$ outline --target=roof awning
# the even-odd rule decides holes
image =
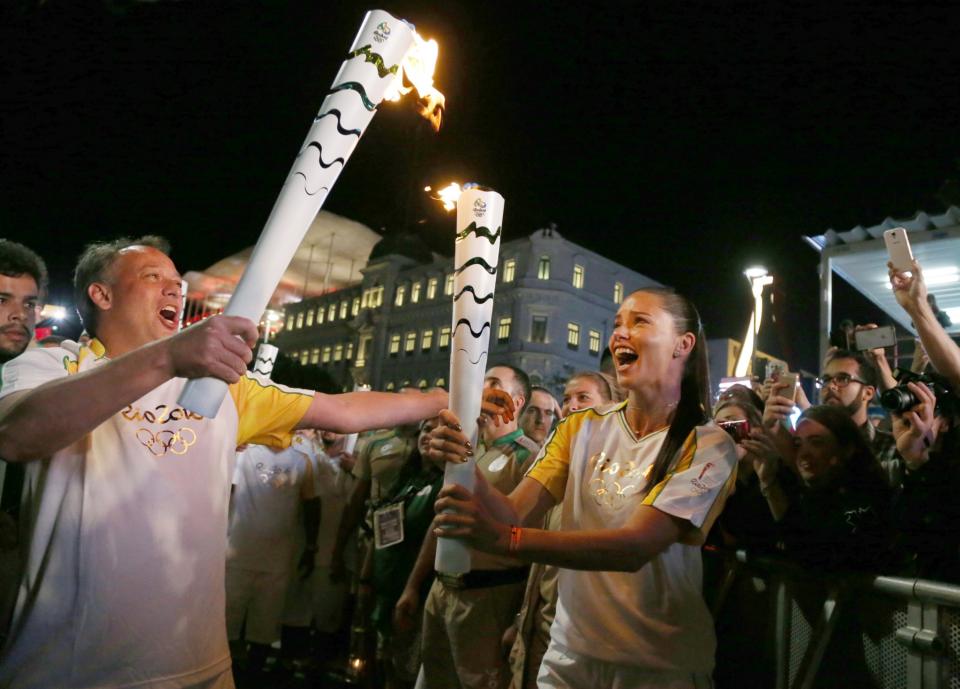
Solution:
[[[919,211],[912,219],[898,220],[888,218],[878,225],[867,228],[859,226],[847,232],[828,231],[822,235],[805,237],[806,241],[821,253],[823,302],[821,313],[821,338],[824,342],[831,326],[830,319],[831,290],[829,272],[836,273],[906,330],[916,334],[909,317],[897,303],[890,286],[886,267],[888,256],[882,237],[885,230],[897,227],[906,227],[914,255],[922,266],[929,292],[935,295],[938,307],[950,317],[952,324],[947,330],[952,336],[960,335],[960,209],[951,206],[945,213],[933,216]]]

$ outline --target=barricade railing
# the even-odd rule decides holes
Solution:
[[[960,587],[935,581],[887,576],[814,573],[782,558],[709,548],[705,550],[705,566],[715,574],[705,593],[718,624],[718,652],[717,685],[722,689],[749,676],[753,682],[778,689],[812,689],[816,687],[874,687],[878,689],[960,689]]]

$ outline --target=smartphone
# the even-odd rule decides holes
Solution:
[[[857,331],[854,336],[855,344],[857,350],[862,351],[893,346],[896,344],[896,331],[894,326],[885,326],[877,328]]]
[[[799,382],[799,374],[794,372],[784,371],[780,374],[778,384],[781,386],[785,386],[779,394],[796,401],[796,393]]]
[[[889,229],[884,232],[883,236],[890,260],[896,270],[904,272],[909,272],[912,268],[913,256],[906,230],[902,226],[897,228]]]
[[[783,372],[787,371],[787,367],[784,363],[776,361],[768,361],[765,370],[765,379],[769,379],[774,381],[778,381],[780,376]]]
[[[739,442],[749,437],[751,428],[748,420],[744,419],[742,420],[736,420],[722,421],[717,423],[718,426],[729,434],[735,442]]]

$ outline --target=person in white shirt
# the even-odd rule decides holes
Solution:
[[[13,689],[233,687],[224,614],[224,584],[228,497],[236,446],[250,442],[284,447],[295,428],[321,427],[345,433],[411,422],[436,415],[447,402],[442,392],[412,396],[376,393],[329,395],[285,388],[246,373],[257,326],[243,317],[216,316],[178,333],[182,282],[162,239],[148,237],[91,245],[80,258],[75,275],[76,303],[92,340],[82,347],[66,341],[60,348],[30,350],[4,365],[0,393],[0,455],[9,461],[28,463],[24,502],[32,526],[9,639],[0,654],[0,686]],[[222,378],[231,387],[215,418],[204,418],[177,405],[186,379],[204,376]]]
[[[594,687],[611,689],[615,687],[685,689],[710,686],[716,646],[712,620],[702,597],[702,570],[699,547],[735,482],[737,455],[732,439],[707,419],[709,397],[706,344],[697,311],[690,302],[671,290],[660,288],[635,291],[619,307],[609,345],[620,385],[629,393],[626,402],[599,409],[588,408],[568,415],[548,438],[533,467],[508,497],[494,490],[479,473],[473,495],[458,485],[444,487],[437,502],[437,536],[463,539],[475,548],[561,567],[556,615],[537,681],[541,689]],[[446,410],[431,442],[432,452],[448,461],[461,461],[469,453],[455,417]],[[553,504],[562,504],[561,530],[535,529]]]

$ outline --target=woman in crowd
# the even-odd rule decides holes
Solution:
[[[391,493],[374,508],[375,548],[373,552],[372,584],[374,591],[374,603],[371,617],[378,636],[378,655],[383,664],[385,688],[413,687],[420,664],[420,627],[400,618],[399,625],[394,625],[394,610],[415,563],[426,533],[433,519],[433,506],[443,481],[442,467],[426,458],[430,434],[437,424],[437,419],[427,419],[420,424],[417,446],[402,467]],[[419,600],[423,600],[431,579],[427,579],[425,589],[420,591]],[[396,530],[396,520],[402,520],[402,531]]]
[[[496,492],[479,477],[473,495],[457,485],[442,489],[437,511],[456,510],[438,515],[438,535],[464,539],[476,548],[561,567],[556,618],[538,678],[539,687],[709,687],[715,648],[714,626],[702,597],[700,545],[732,486],[736,461],[735,445],[725,433],[707,422],[708,382],[706,343],[697,311],[689,301],[672,291],[660,288],[637,291],[628,297],[617,312],[609,345],[615,358],[618,381],[628,394],[626,402],[604,410],[585,409],[564,419],[547,442],[533,468],[509,497]],[[430,451],[448,461],[460,461],[472,451],[451,412],[443,412],[444,425],[434,432]],[[546,510],[562,503],[562,531],[551,531],[527,526],[541,524]]]
[[[776,455],[761,454],[755,464],[761,493],[765,496],[773,516],[778,522],[788,555],[806,564],[824,568],[863,568],[875,570],[887,561],[889,553],[887,523],[889,492],[881,469],[859,429],[846,411],[835,406],[821,405],[808,408],[801,414],[794,437],[795,452],[791,462],[801,482],[792,489]]]
[[[568,379],[564,389],[561,410],[561,419],[573,412],[592,407],[597,407],[610,402],[621,402],[624,398],[623,392],[616,383],[601,372],[584,370],[576,373]]]
[[[778,462],[778,453],[773,443],[762,429],[762,408],[755,404],[754,399],[759,400],[757,394],[743,386],[735,386],[726,391],[714,409],[714,421],[730,434],[742,449],[737,472],[736,491],[727,501],[726,505],[718,520],[711,542],[729,546],[754,550],[773,548],[776,542],[776,525],[770,513],[766,498],[761,493],[761,488],[754,465],[766,461]]]

